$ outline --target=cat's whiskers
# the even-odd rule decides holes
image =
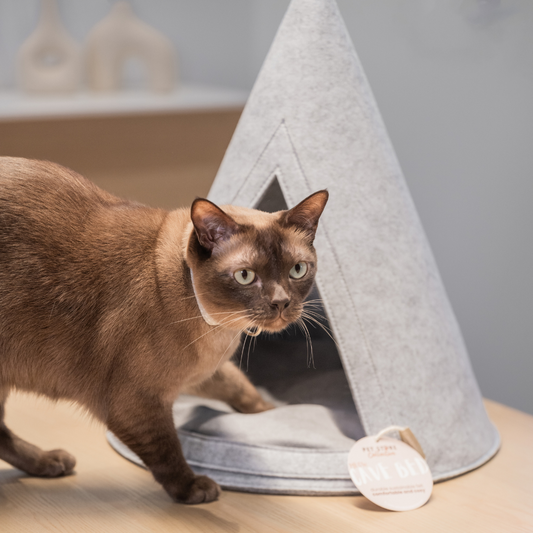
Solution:
[[[185,346],[182,350],[183,351],[193,344],[195,343],[202,338],[207,335],[214,332],[227,325],[238,321],[242,319],[244,317],[240,316],[236,318],[228,317],[227,318],[226,322],[222,322],[205,333],[201,335]],[[243,311],[239,311],[234,313],[235,314],[240,313]]]
[[[302,312],[306,313],[326,321],[326,317],[322,314],[316,308],[312,308],[312,306],[310,309],[308,308],[303,309]]]
[[[321,304],[317,303],[310,303],[308,306],[306,302],[306,305],[304,305],[303,310],[311,310],[318,313],[322,314],[321,311],[323,311],[323,307]]]
[[[213,316],[225,314],[248,313],[248,310],[242,310],[240,311],[233,311],[219,312],[210,314],[210,316]],[[198,316],[186,318],[173,322],[170,323],[169,326],[187,321],[194,320],[199,318],[203,318],[203,315],[198,315]]]
[[[216,372],[220,364],[228,350],[231,346],[237,337],[243,333],[244,329],[242,329],[237,332],[237,333],[231,340],[226,349],[220,358],[215,368],[215,371],[213,372]]]
[[[312,313],[318,317],[319,317],[324,320],[327,320],[323,313],[321,312],[321,308],[315,308],[311,307],[309,308],[305,308],[303,311],[305,312]]]
[[[310,309],[316,311],[323,311],[323,305],[319,302],[304,302],[303,309]]]
[[[303,302],[300,312],[300,317],[295,322],[295,323],[305,336],[307,353],[307,366],[310,367],[312,365],[315,369],[314,358],[314,354],[311,335],[307,326],[306,321],[313,327],[319,327],[325,331],[326,333],[333,341],[338,348],[337,342],[328,326],[321,321],[327,321],[325,316],[318,311],[323,308],[322,299],[314,299]]]
[[[186,297],[184,297],[176,301],[175,303],[180,303],[186,300],[192,299],[193,298],[197,298],[197,296],[201,296],[208,293],[210,291],[204,291],[204,292],[196,294]],[[197,316],[188,318],[174,322],[173,322],[167,325],[172,325],[178,323],[189,320],[193,320],[199,318],[203,318],[202,314]]]
[[[257,336],[254,336],[253,340],[254,344],[253,350],[255,350],[255,348],[257,344]],[[260,329],[263,330],[264,325],[266,322],[266,320],[265,319],[261,325]]]
[[[305,337],[305,331],[302,326],[303,322],[303,320],[300,316],[294,323],[294,324],[304,335]],[[309,349],[307,341],[307,336],[306,338],[306,357],[307,363],[308,365],[309,357]]]
[[[248,342],[247,359],[247,367],[246,372],[250,371],[249,370],[249,364],[250,352],[253,342],[254,338],[256,338],[256,335],[247,335],[247,337],[251,337],[249,344]]]
[[[306,304],[313,303],[318,303],[322,304],[323,300],[320,298],[315,298],[317,299],[305,300],[303,303],[304,307]]]
[[[253,335],[251,340],[250,341],[248,349],[247,358],[247,373],[249,370],[249,365],[250,351],[254,351],[256,346],[258,334],[254,335]],[[264,325],[267,321],[265,319],[259,327],[255,326],[259,331],[260,333],[263,329]],[[251,336],[250,335],[247,334],[247,337]],[[252,346],[253,343],[253,348]]]
[[[250,319],[248,323],[242,329],[241,327],[241,332],[245,332],[251,327],[255,327],[254,320],[249,316],[244,315],[246,316],[240,316],[236,318],[231,320],[232,323],[237,321],[240,320],[248,318]],[[236,313],[234,314],[241,313],[249,313],[248,309],[243,311],[234,312]],[[224,324],[228,324],[227,320]],[[232,317],[227,317],[230,318]]]
[[[329,330],[329,328],[325,325],[323,321],[327,322],[327,318],[315,308],[307,309],[309,308],[304,308],[302,312],[309,316],[311,316],[320,321],[321,325]]]
[[[299,318],[297,322],[305,336],[306,340],[307,352],[307,365],[309,369],[312,365],[315,369],[314,360],[314,355],[312,343],[310,334],[308,329],[302,317]]]
[[[322,299],[314,299],[312,300],[308,300],[303,302],[302,306],[304,311],[305,310],[309,310],[310,307],[313,311],[323,310],[324,308]]]
[[[196,296],[201,296],[208,293],[210,291],[205,291],[201,293],[198,293],[198,295],[194,294],[190,296],[186,297],[184,297],[176,301],[176,303],[178,303],[185,300],[193,298],[196,298]]]
[[[239,369],[243,368],[242,367],[242,363],[244,351],[246,343],[247,340],[250,339],[250,344],[251,344],[253,340],[252,336],[246,334],[241,347],[241,354],[239,364]],[[249,324],[248,324],[243,328],[242,332],[246,332],[247,331],[249,327],[253,327],[254,326],[254,322],[252,319]]]
[[[309,314],[309,311],[303,311],[301,317],[304,321],[307,319],[312,325],[315,324],[321,328],[331,339],[335,344],[338,350],[339,348],[336,340],[333,335],[332,331],[324,324]],[[321,315],[317,315],[322,319],[325,318]]]
[[[239,370],[243,369],[242,368],[242,362],[244,350],[245,345],[248,338],[248,336],[246,335],[242,343],[241,348],[241,352],[239,362]]]

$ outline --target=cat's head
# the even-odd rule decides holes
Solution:
[[[314,193],[290,210],[271,213],[227,205],[222,209],[206,199],[196,199],[191,208],[191,218],[194,228],[188,241],[186,258],[193,275],[195,292],[204,312],[213,323],[222,324],[231,329],[259,329],[271,332],[280,331],[300,318],[303,307],[303,302],[312,287],[317,267],[316,253],[313,244],[319,219],[328,199],[328,192],[324,190]]]

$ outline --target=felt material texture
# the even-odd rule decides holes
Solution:
[[[197,470],[210,475],[224,486],[249,491],[318,494],[357,493],[349,478],[346,463],[352,441],[366,434],[376,434],[389,425],[410,426],[422,446],[435,480],[442,480],[476,468],[492,457],[499,447],[499,435],[486,414],[465,346],[421,224],[367,81],[334,0],[293,0],[283,21],[246,106],[208,197],[219,205],[268,206],[268,211],[293,205],[319,189],[327,188],[331,196],[320,222],[315,243],[318,255],[317,286],[339,350],[334,345],[315,351],[316,373],[296,372],[307,367],[290,339],[269,342],[252,354],[250,370],[255,382],[268,374],[264,388],[282,407],[259,415],[241,415],[197,401],[193,406],[181,399],[175,406],[176,421],[187,458]],[[270,362],[254,374],[254,365],[261,361]]]
[[[293,0],[259,76],[208,198],[216,202],[255,206],[275,175],[289,207],[320,188],[329,188],[330,200],[320,222],[316,242],[319,259],[317,284],[340,349],[341,357],[364,430],[373,435],[388,425],[409,425],[423,446],[434,475],[469,467],[499,439],[485,412],[465,346],[431,252],[397,160],[365,76],[334,0]]]

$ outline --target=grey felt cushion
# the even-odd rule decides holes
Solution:
[[[267,383],[267,390],[287,406],[259,415],[224,414],[222,409],[177,404],[177,421],[188,459],[201,471],[207,472],[224,485],[245,490],[314,493],[356,492],[349,481],[346,461],[351,439],[365,434],[375,434],[390,424],[411,427],[425,451],[435,479],[445,479],[479,466],[498,451],[499,435],[487,417],[458,326],[400,168],[364,74],[334,0],[293,0],[258,78],[208,197],[218,204],[232,204],[273,209],[293,205],[316,190],[328,188],[331,197],[321,220],[315,243],[319,260],[317,286],[339,349],[331,348],[315,356],[317,373],[292,373],[293,384],[284,383],[284,371]],[[337,389],[340,395],[333,403],[322,393]],[[336,359],[341,362],[336,373],[323,362]],[[286,365],[286,359],[272,358],[270,368]],[[338,380],[328,390],[327,380]],[[280,349],[270,346],[271,356]],[[268,358],[268,352],[252,360]],[[294,464],[296,471],[285,470]]]

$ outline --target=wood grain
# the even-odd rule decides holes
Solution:
[[[28,440],[45,448],[63,447],[77,456],[78,462],[75,475],[55,480],[31,478],[0,461],[0,531],[14,533],[43,531],[58,532],[205,532],[418,532],[533,532],[533,461],[531,450],[533,435],[533,417],[493,402],[486,401],[488,412],[502,434],[503,447],[494,459],[474,472],[436,485],[432,497],[426,506],[415,511],[399,513],[382,510],[361,497],[309,497],[258,495],[225,491],[219,501],[201,506],[189,507],[172,503],[148,472],[130,463],[115,453],[106,442],[103,428],[73,406],[60,402],[56,404],[30,396],[17,394],[9,398],[7,406],[7,423],[15,431]]]

